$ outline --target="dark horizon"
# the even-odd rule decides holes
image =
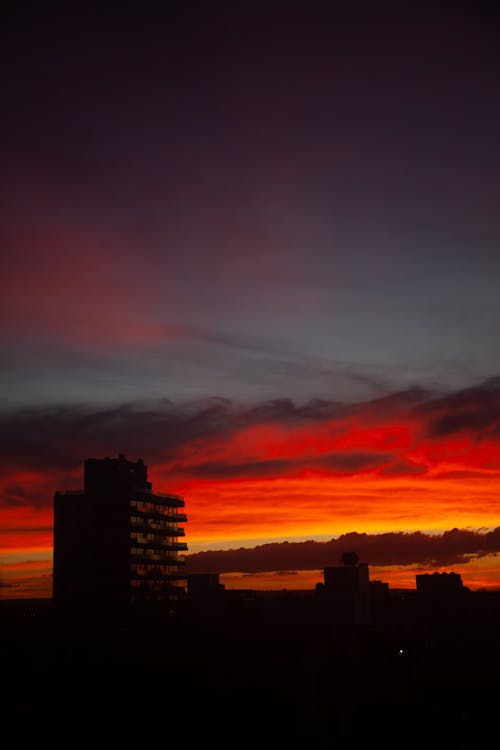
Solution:
[[[294,743],[299,742],[331,743],[331,738],[356,746],[383,739],[384,747],[417,749],[482,744],[493,736],[499,657],[500,594],[467,592],[448,585],[448,576],[437,577],[442,585],[407,596],[376,587],[370,592],[370,607],[365,609],[367,588],[345,588],[358,580],[350,575],[333,578],[333,589],[326,588],[304,598],[299,592],[270,592],[226,591],[210,584],[175,605],[68,612],[39,602],[0,603],[0,625],[5,707],[4,736],[23,747],[41,739],[50,748],[71,747],[86,750],[111,746],[132,750],[142,740],[146,724],[150,744],[165,739],[165,725],[169,724],[169,738],[178,742],[190,736],[193,721],[207,728],[216,723],[217,746],[229,748],[245,740]],[[50,673],[51,690],[37,690]],[[142,708],[138,714],[130,705],[131,695]],[[347,565],[355,572],[357,563]]]

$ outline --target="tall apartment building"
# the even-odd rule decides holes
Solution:
[[[180,525],[188,520],[183,510],[185,501],[180,495],[153,493],[151,484],[147,479],[147,468],[142,459],[131,463],[121,453],[117,458],[87,459],[84,464],[84,489],[79,491],[55,492],[54,501],[53,597],[55,605],[74,607],[104,607],[143,602],[164,602],[176,600],[184,596],[186,575],[183,571],[184,562],[179,553],[187,549],[187,544],[179,539],[186,534]]]

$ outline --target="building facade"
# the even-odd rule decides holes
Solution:
[[[369,569],[367,563],[360,563],[357,554],[353,552],[344,552],[341,557],[341,565],[333,566],[325,566],[324,571],[324,584],[316,589],[323,602],[328,608],[330,616],[338,623],[367,623],[370,616],[370,588]]]
[[[147,479],[147,468],[142,459],[131,463],[121,453],[118,458],[86,459],[84,466],[84,489],[79,491],[55,492],[54,500],[53,600],[55,604],[73,607],[102,607],[144,602],[165,602],[177,600],[185,595],[184,561],[179,553],[187,549],[187,544],[181,540],[185,533],[181,525],[187,521],[184,499],[179,495],[154,493]]]

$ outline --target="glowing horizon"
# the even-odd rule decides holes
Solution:
[[[195,549],[307,538],[322,539],[354,531],[374,533],[496,528],[500,522],[500,267],[498,45],[497,25],[483,4],[397,3],[369,4],[362,10],[325,3],[319,9],[197,8],[182,3],[145,12],[120,8],[120,24],[105,8],[77,16],[11,6],[3,37],[6,71],[2,148],[3,186],[0,225],[0,394],[0,560],[19,593],[47,585],[48,578],[30,576],[37,559],[49,577],[53,492],[81,488],[83,460],[125,453],[129,459],[144,458],[155,490],[183,494],[186,502],[186,540]],[[476,575],[500,582],[494,559]]]

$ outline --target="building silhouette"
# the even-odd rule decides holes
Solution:
[[[464,587],[462,580],[461,575],[453,571],[449,573],[444,572],[440,573],[436,571],[431,574],[416,574],[416,590],[419,595],[428,597],[439,598],[443,596],[447,597],[463,593]]]
[[[367,622],[370,615],[370,588],[369,569],[367,563],[360,563],[356,552],[344,552],[341,556],[341,565],[324,567],[324,583],[317,586],[317,593],[329,607],[337,619],[355,623]]]
[[[75,608],[112,607],[143,602],[164,602],[177,600],[185,595],[184,562],[179,553],[187,548],[187,543],[178,540],[186,534],[180,525],[188,520],[183,510],[185,501],[180,495],[152,493],[152,485],[147,479],[147,468],[142,459],[131,463],[121,453],[117,458],[87,459],[84,464],[84,489],[79,491],[55,492],[54,500],[53,604]]]
[[[192,599],[207,601],[218,595],[225,590],[224,584],[220,583],[219,577],[219,573],[212,572],[200,573],[191,573],[187,575],[187,590],[188,596]]]
[[[418,616],[421,622],[433,623],[442,625],[453,621],[460,620],[467,616],[471,601],[469,588],[464,585],[460,574],[453,572],[436,572],[416,575],[416,600]]]

